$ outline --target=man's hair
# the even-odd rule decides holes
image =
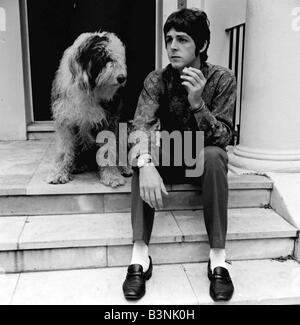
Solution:
[[[190,36],[194,41],[196,45],[196,56],[198,56],[200,51],[207,41],[207,46],[204,52],[202,52],[200,57],[202,62],[206,62],[208,58],[207,51],[210,44],[210,22],[205,12],[197,9],[188,9],[184,8],[171,14],[167,20],[164,26],[164,30],[165,40],[169,31],[173,28],[178,32],[184,32]]]

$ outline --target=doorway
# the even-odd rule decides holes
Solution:
[[[126,46],[128,73],[128,80],[125,92],[125,105],[128,119],[133,117],[139,95],[142,89],[145,77],[155,68],[156,32],[156,0],[139,1],[135,0],[47,0],[41,1],[27,0],[31,78],[33,109],[35,122],[51,120],[51,107],[50,103],[52,83],[61,58],[66,48],[70,46],[81,33],[98,31],[100,30],[113,32],[117,34]]]

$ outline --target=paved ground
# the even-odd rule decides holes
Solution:
[[[26,189],[38,168],[51,143],[50,140],[43,140],[44,141],[8,142],[0,142],[0,194],[11,195],[21,195],[26,193]]]
[[[126,272],[126,268],[106,268],[102,269],[15,274],[10,275],[4,274],[0,275],[0,304],[70,304],[123,305],[129,304],[123,297],[121,286]],[[277,261],[247,261],[245,262],[234,262],[231,270],[236,288],[236,292],[232,304],[300,304],[300,265],[293,261],[286,261],[282,263]],[[22,195],[38,193],[42,190],[49,191],[44,179],[50,167],[53,146],[49,140],[17,142],[0,142],[0,195]],[[177,264],[156,266],[154,276],[148,284],[147,296],[138,303],[149,305],[184,305],[213,304],[208,294],[209,284],[206,274],[206,264]],[[99,193],[101,185],[97,182],[91,185],[95,193]],[[67,188],[67,192],[76,190],[76,180]],[[21,228],[24,221],[21,217],[19,221]],[[16,234],[21,229],[16,229]]]
[[[69,305],[130,305],[123,297],[122,290],[122,284],[127,268],[107,268],[102,269],[34,273],[7,275],[0,275],[0,304],[29,305]],[[246,261],[244,262],[234,262],[230,268],[236,289],[232,304],[300,304],[300,265],[293,261],[280,262],[276,261]],[[213,303],[208,294],[209,282],[206,276],[206,264],[190,264],[186,265],[177,265],[155,266],[153,277],[147,284],[147,295],[136,304],[147,305],[204,305]]]

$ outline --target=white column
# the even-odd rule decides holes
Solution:
[[[0,32],[5,32],[6,30],[6,12],[4,8],[0,7]]]
[[[0,140],[26,140],[26,123],[25,102],[24,87],[22,53],[21,36],[20,19],[19,0],[0,0],[0,80]]]
[[[298,29],[300,11],[296,9],[300,7],[300,0],[248,0],[247,10],[245,64],[243,90],[243,104],[241,126],[241,138],[240,145],[235,148],[234,153],[230,158],[232,165],[243,168],[260,171],[287,172],[300,172],[300,28]]]

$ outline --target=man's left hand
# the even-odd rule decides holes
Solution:
[[[189,68],[185,68],[181,77],[183,81],[182,85],[187,89],[188,93],[188,99],[192,109],[196,109],[200,107],[203,102],[202,95],[207,81],[203,74],[200,70],[191,67]]]

